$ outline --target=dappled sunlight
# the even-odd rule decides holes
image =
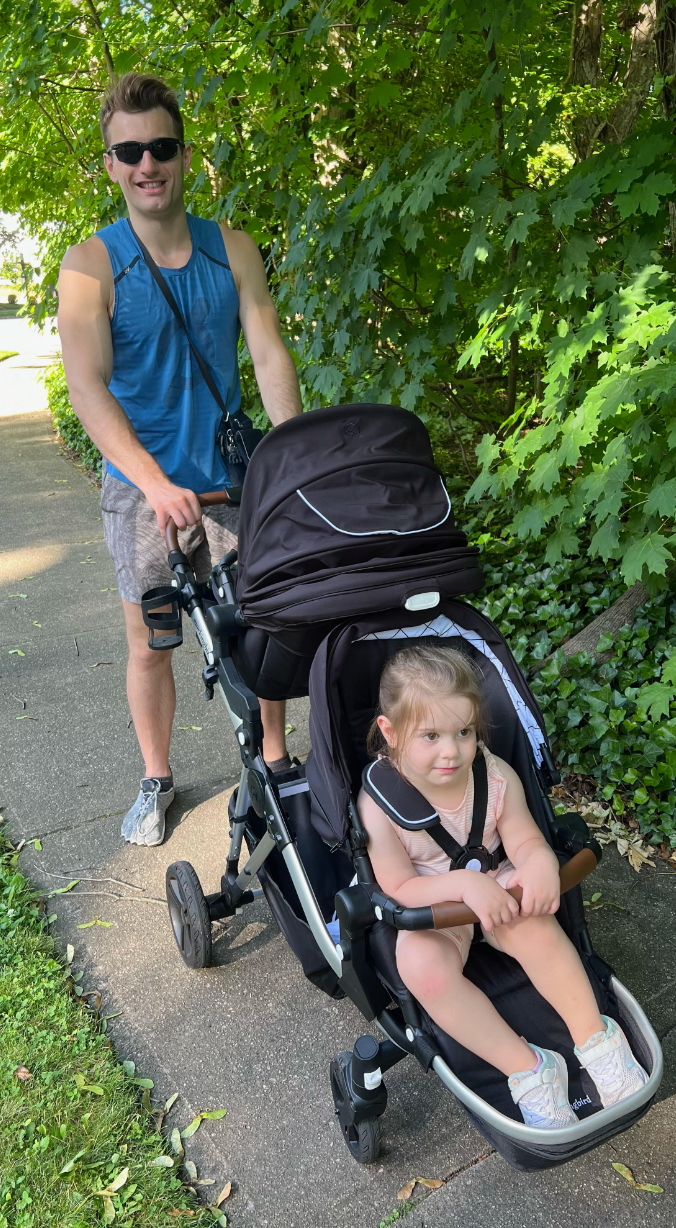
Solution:
[[[35,546],[28,546],[0,552],[0,586],[13,584],[24,578],[32,577],[41,572],[46,571],[62,562],[66,556],[66,547],[60,543],[49,543]]]

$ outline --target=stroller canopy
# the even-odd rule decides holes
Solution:
[[[435,465],[428,433],[417,415],[398,407],[369,404],[352,404],[313,411],[283,423],[263,439],[252,456],[242,494],[237,594],[243,614],[253,626],[271,632],[346,619],[401,605],[416,594],[434,591],[447,598],[474,591],[484,582],[477,560],[478,551],[455,526],[450,500],[441,475]]]

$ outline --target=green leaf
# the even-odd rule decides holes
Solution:
[[[665,172],[658,172],[650,175],[642,182],[640,181],[633,184],[629,192],[616,195],[615,204],[622,218],[626,218],[637,211],[641,211],[655,216],[660,204],[660,196],[669,196],[674,190],[674,182],[671,176]]]
[[[121,1066],[124,1072],[129,1078],[133,1078],[135,1074],[135,1063],[131,1060],[126,1060],[121,1063]]]
[[[666,516],[673,518],[676,507],[676,478],[667,481],[656,483],[652,488],[646,501],[644,509],[646,514],[650,515],[655,513],[661,516]]]
[[[471,281],[476,261],[484,264],[492,258],[493,250],[486,236],[485,231],[481,230],[473,234],[463,250],[460,265],[460,275],[461,279],[465,278]]]
[[[526,238],[531,225],[538,220],[539,214],[537,203],[537,196],[531,192],[522,192],[513,201],[513,220],[507,231],[504,241],[504,249],[509,251],[513,242],[522,243]]]
[[[226,1108],[217,1110],[200,1112],[186,1128],[181,1133],[181,1137],[185,1139],[191,1137],[199,1129],[200,1125],[203,1120],[218,1120],[225,1116],[227,1112]]]
[[[669,658],[662,668],[661,676],[663,683],[671,683],[676,687],[676,651],[671,653]]]
[[[612,650],[615,645],[615,638],[612,634],[604,633],[600,635],[595,651],[597,653],[603,653]]]
[[[59,1175],[64,1175],[72,1172],[76,1164],[86,1153],[86,1148],[78,1152],[60,1171]]]
[[[382,81],[372,88],[367,96],[367,105],[369,108],[380,107],[388,107],[391,102],[400,95],[401,91],[400,87],[396,83],[389,81]]]
[[[135,1078],[133,1081],[134,1084],[139,1087],[145,1089],[150,1089],[154,1088],[154,1083],[152,1079],[146,1078]]]
[[[646,711],[653,722],[657,722],[662,716],[669,717],[670,703],[675,697],[673,687],[662,682],[656,682],[641,688],[637,696],[637,705]]]
[[[150,1166],[161,1168],[174,1168],[174,1160],[170,1157],[165,1155],[161,1155],[150,1161]]]
[[[512,530],[518,538],[522,539],[529,536],[537,537],[547,523],[541,505],[532,502],[520,510],[514,518],[511,525]]]
[[[654,1184],[640,1183],[635,1180],[632,1170],[627,1166],[620,1162],[611,1162],[613,1168],[627,1181],[635,1188],[644,1191],[654,1193],[664,1193],[663,1187]]]
[[[66,886],[52,890],[47,896],[46,898],[51,898],[56,895],[67,893],[82,880],[78,879],[69,882]]]
[[[667,546],[667,540],[660,532],[653,532],[636,541],[626,550],[621,565],[621,573],[629,586],[636,581],[641,579],[644,569],[650,574],[664,575],[668,566],[672,561],[672,555]]]

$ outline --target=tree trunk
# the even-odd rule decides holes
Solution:
[[[603,17],[603,0],[589,0],[581,5],[576,17],[572,43],[572,70],[569,76],[572,85],[597,87],[598,79]],[[573,130],[577,155],[580,162],[591,154],[598,127],[598,119],[593,115],[580,118],[574,123]]]
[[[639,19],[632,29],[632,41],[627,69],[623,82],[625,96],[616,108],[612,111],[598,135],[598,139],[605,144],[621,144],[633,129],[650,91],[657,63],[655,41],[656,19],[656,0],[642,5],[639,14]]]
[[[578,633],[560,646],[567,658],[578,652],[585,651],[594,655],[597,662],[604,662],[612,657],[612,650],[599,653],[596,650],[600,636],[604,634],[616,635],[623,626],[634,623],[638,609],[646,601],[648,596],[644,587],[640,582],[636,582],[631,588],[627,590],[609,607]],[[551,655],[536,665],[531,672],[536,674],[555,654]]]
[[[676,21],[674,0],[652,0],[640,6],[632,32],[631,48],[623,81],[623,98],[605,119],[594,114],[579,117],[573,124],[573,140],[578,160],[583,160],[590,156],[597,144],[621,144],[633,130],[650,91],[659,59],[659,50],[656,46],[657,31],[662,28],[665,62],[669,60],[671,47],[673,55],[673,32]],[[571,64],[567,83],[595,88],[598,84],[603,24],[603,0],[589,0],[576,13],[571,48]]]
[[[672,0],[656,0],[656,26],[655,39],[657,67],[660,74],[668,79],[662,89],[661,100],[664,117],[668,120],[676,120],[676,3]],[[672,251],[672,258],[676,253],[676,202],[672,201],[669,204],[669,215]]]

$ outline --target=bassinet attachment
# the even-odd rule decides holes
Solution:
[[[325,624],[329,625],[370,612],[403,607],[407,600],[422,593],[436,592],[447,598],[477,590],[484,581],[477,561],[478,551],[455,525],[451,505],[441,474],[435,466],[428,432],[416,414],[394,406],[359,404],[316,410],[281,424],[261,441],[252,456],[242,494],[237,595],[243,616],[254,628],[275,632]]]

